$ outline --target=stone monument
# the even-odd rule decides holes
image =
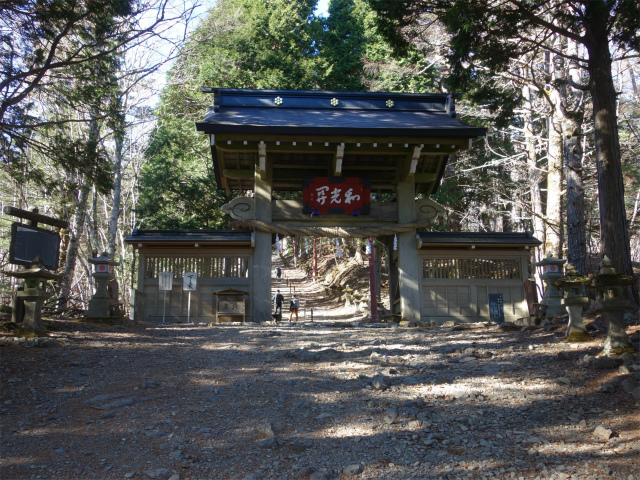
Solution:
[[[604,352],[608,355],[636,351],[629,336],[626,332],[624,324],[624,314],[631,303],[624,297],[623,292],[624,287],[633,283],[634,279],[633,277],[616,273],[611,265],[611,261],[605,256],[602,261],[599,274],[592,278],[590,287],[596,291],[602,302],[602,306],[601,311],[605,317],[608,325],[607,336],[604,343]]]
[[[569,316],[569,320],[566,332],[566,341],[571,342],[582,342],[591,340],[583,321],[582,312],[584,305],[588,303],[588,298],[583,295],[583,290],[590,280],[590,278],[581,275],[572,264],[568,264],[566,268],[566,272],[565,276],[556,281],[554,285],[564,290],[564,297],[561,302],[567,309]]]
[[[113,270],[114,267],[119,265],[119,263],[110,258],[107,252],[103,252],[99,257],[88,259],[88,262],[95,266],[92,275],[95,281],[95,292],[92,298],[89,302],[87,311],[85,313],[85,317],[107,317],[112,316],[114,304],[108,291],[107,285],[115,276]]]
[[[16,295],[24,302],[24,319],[22,323],[24,329],[31,330],[37,334],[45,334],[45,328],[42,322],[41,314],[41,310],[45,300],[51,297],[54,293],[46,291],[47,281],[52,280],[59,281],[63,275],[56,275],[43,268],[41,257],[35,257],[32,262],[32,267],[16,272],[6,272],[11,276],[24,279],[24,290],[18,291]]]
[[[563,259],[553,258],[549,252],[546,258],[541,261],[533,264],[542,267],[542,273],[539,277],[545,282],[546,287],[540,304],[547,306],[545,317],[550,318],[561,316],[567,312],[565,307],[562,303],[562,291],[553,285],[562,277],[562,265],[567,261]]]

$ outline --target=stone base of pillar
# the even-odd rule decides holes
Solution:
[[[85,313],[85,317],[108,317],[112,315],[112,310],[113,304],[110,299],[98,298],[93,297],[89,302],[87,311]]]
[[[22,324],[22,329],[32,331],[37,335],[41,335],[47,333],[41,318],[41,309],[43,304],[43,300],[33,301],[24,300],[25,315]]]
[[[561,303],[561,298],[544,298],[540,303],[547,306],[547,308],[544,317],[550,319],[562,316],[567,314],[567,310]]]
[[[582,318],[582,312],[583,306],[587,301],[582,297],[571,299],[564,299],[563,302],[569,314],[569,321],[566,332],[565,340],[568,342],[582,342],[591,341],[592,339],[588,334]]]
[[[44,301],[52,296],[52,294],[40,289],[31,289],[27,288],[23,291],[17,292],[17,297],[22,299],[24,303],[24,318],[22,321],[22,328],[25,330],[31,331],[38,335],[44,335],[46,332],[41,316],[41,312]]]
[[[565,341],[572,343],[576,343],[592,341],[593,339],[588,333],[579,331],[574,331],[566,333]]]
[[[625,311],[621,309],[619,310],[606,309],[606,306],[603,311],[608,324],[607,338],[605,339],[604,346],[604,352],[608,355],[618,355],[627,352],[636,352],[635,348],[629,336],[626,332],[624,324],[624,315]]]

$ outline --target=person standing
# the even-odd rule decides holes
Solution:
[[[299,301],[295,293],[294,293],[291,299],[290,304],[290,319],[289,321],[291,322],[293,314],[295,313],[296,319],[295,323],[297,323],[299,318],[298,316],[299,306]]]
[[[276,321],[280,321],[282,316],[282,309],[284,301],[284,296],[281,294],[279,289],[278,289],[272,299],[275,303],[274,308],[274,312]]]

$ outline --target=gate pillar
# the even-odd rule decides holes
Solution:
[[[397,234],[398,242],[398,272],[399,276],[400,312],[403,321],[419,322],[421,318],[421,264],[417,249],[416,229]],[[406,180],[397,182],[397,197],[398,219],[399,224],[415,222],[416,218],[415,195],[415,184],[413,176]]]
[[[255,248],[253,256],[252,289],[253,294],[251,300],[252,318],[254,322],[260,323],[271,320],[271,259],[272,233],[255,229]],[[272,170],[270,166],[265,170],[261,170],[260,165],[255,165],[255,192],[254,196],[255,220],[271,223],[272,219],[272,183]]]

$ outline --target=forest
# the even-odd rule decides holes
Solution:
[[[133,229],[226,229],[228,220],[219,208],[231,198],[215,184],[208,141],[194,129],[212,100],[199,87],[400,92],[454,92],[464,95],[456,111],[465,124],[488,127],[489,134],[463,154],[451,156],[440,188],[432,198],[445,207],[446,213],[433,228],[440,231],[513,232],[530,231],[544,244],[536,253],[538,260],[548,254],[567,259],[583,274],[594,273],[605,254],[619,273],[632,274],[640,265],[640,6],[637,1],[573,0],[464,0],[330,0],[327,15],[316,14],[317,0],[217,0],[202,15],[195,15],[197,5],[176,0],[49,0],[6,0],[0,6],[0,203],[66,220],[70,226],[60,231],[62,241],[59,273],[64,275],[54,298],[58,309],[83,308],[92,293],[89,259],[105,251],[122,263],[116,272],[125,304],[132,281],[132,253],[123,242]],[[8,262],[11,218],[0,215],[0,272],[18,268]],[[14,279],[0,273],[0,304],[9,306]],[[638,305],[638,290],[629,293]]]

